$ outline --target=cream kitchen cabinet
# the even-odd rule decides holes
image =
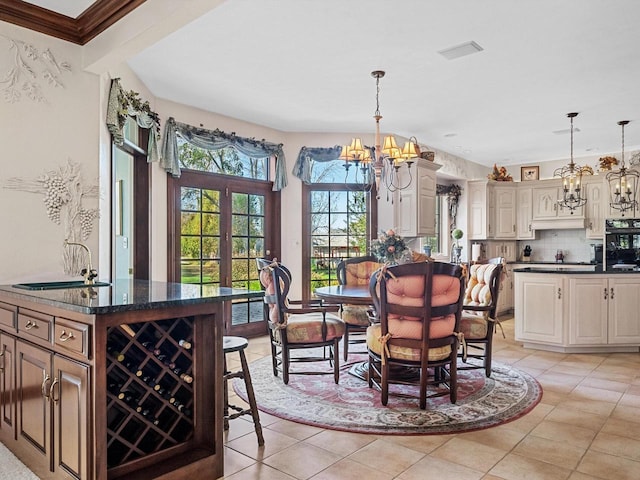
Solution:
[[[516,250],[517,246],[515,241],[488,241],[487,244],[487,258],[504,257],[507,262],[517,261],[516,260],[517,255]]]
[[[394,223],[388,228],[394,228],[399,235],[406,237],[417,237],[435,235],[435,213],[436,191],[436,172],[441,166],[425,160],[419,160],[412,167],[412,181],[408,188],[394,192],[393,197],[393,211]],[[408,182],[407,170],[401,168],[402,175],[401,182]]]
[[[640,341],[640,319],[638,315],[640,308],[640,279],[630,275],[621,275],[607,278],[602,276],[579,278],[569,278],[569,345],[638,345]]]
[[[535,231],[532,225],[533,206],[532,205],[532,195],[533,191],[532,187],[524,187],[522,184],[517,187],[516,230],[516,235],[518,240],[526,240],[535,238]]]
[[[556,346],[560,347],[564,344],[563,325],[563,304],[565,292],[564,277],[559,275],[548,274],[520,273],[516,271],[515,276],[515,340],[524,342],[527,347],[529,343]]]
[[[608,194],[605,188],[605,184],[600,176],[591,178],[585,184],[587,202],[585,206],[586,210],[586,237],[592,239],[597,239],[602,240],[604,235],[605,211],[609,211]]]
[[[561,206],[557,201],[563,197],[563,190],[560,180],[547,180],[539,182],[532,189],[532,229],[549,229],[584,228],[585,222],[584,206],[575,209],[572,214],[570,209]]]
[[[498,315],[507,313],[513,310],[514,306],[513,281],[512,265],[505,265],[503,274],[500,285],[500,289],[498,297],[497,312]]]
[[[470,181],[467,185],[469,202],[467,227],[469,240],[500,239],[516,239],[516,184],[507,182]]]

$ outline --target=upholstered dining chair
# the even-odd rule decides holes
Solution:
[[[500,257],[487,263],[481,263],[472,265],[469,270],[469,276],[464,296],[463,311],[461,316],[459,329],[464,336],[466,347],[460,354],[464,364],[459,366],[459,370],[478,369],[484,369],[488,378],[491,374],[493,334],[495,330],[497,305],[503,268],[503,263]],[[469,359],[481,360],[481,364],[477,361],[469,363]]]
[[[265,291],[264,302],[264,315],[269,328],[274,376],[282,373],[283,383],[288,384],[290,374],[333,374],[335,383],[339,383],[339,343],[345,332],[344,323],[337,314],[339,305],[324,305],[319,300],[305,303],[288,298],[292,277],[290,271],[282,264],[274,260],[256,259],[259,272],[259,277],[262,287]],[[290,369],[292,363],[326,361],[334,367],[329,371],[318,371]],[[316,350],[295,355],[291,355],[292,350],[311,349],[315,347],[323,347],[321,356]]]
[[[370,279],[370,290],[374,306],[378,312],[379,322],[367,328],[367,343],[369,354],[369,386],[378,388],[381,392],[381,403],[387,406],[390,384],[419,383],[419,404],[421,409],[426,409],[427,398],[449,394],[451,403],[457,402],[457,360],[458,338],[456,333],[461,313],[464,285],[461,266],[441,262],[418,262],[382,268]],[[414,379],[398,373],[398,367],[417,370],[420,378]],[[427,391],[428,384],[443,387],[429,395]]]
[[[343,304],[340,311],[342,320],[345,322],[345,330],[343,348],[345,362],[349,352],[349,344],[365,343],[366,339],[362,337],[371,323],[372,311],[372,306]],[[339,262],[337,266],[337,274],[338,282],[342,285],[369,285],[371,275],[383,265],[372,255],[357,257],[344,259]],[[351,333],[362,334],[355,337],[350,336]]]

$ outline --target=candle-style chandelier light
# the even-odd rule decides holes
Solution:
[[[632,215],[638,207],[637,196],[640,175],[635,169],[627,169],[625,165],[624,150],[624,128],[630,122],[626,120],[618,122],[622,130],[622,141],[621,166],[619,170],[607,173],[606,178],[609,184],[610,202],[610,207],[615,210],[620,211],[620,215],[623,217],[627,211],[631,210]]]
[[[586,204],[587,200],[582,183],[583,174],[591,174],[589,167],[582,167],[574,163],[573,156],[573,136],[574,132],[573,119],[579,114],[574,112],[566,114],[571,123],[570,132],[571,140],[570,163],[554,171],[554,177],[560,177],[562,180],[562,190],[563,194],[562,199],[557,200],[562,209],[567,207],[572,215],[576,209],[581,207]]]
[[[373,169],[374,179],[379,199],[380,184],[383,183],[387,191],[387,200],[389,192],[406,189],[410,186],[413,179],[411,168],[415,158],[421,155],[416,137],[412,137],[407,141],[402,149],[398,147],[396,140],[392,135],[385,136],[383,145],[380,140],[380,122],[382,118],[379,107],[380,79],[385,76],[385,71],[377,70],[370,73],[376,80],[376,107],[374,118],[376,122],[375,143],[375,149],[364,146],[360,138],[353,138],[350,144],[342,146],[340,159],[345,161],[344,165],[347,170],[353,165],[361,170],[364,177],[369,178]],[[406,165],[408,174],[407,180],[401,173],[400,169]]]

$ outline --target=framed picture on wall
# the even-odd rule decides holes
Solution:
[[[521,181],[539,180],[539,166],[524,166],[526,167],[521,167]]]

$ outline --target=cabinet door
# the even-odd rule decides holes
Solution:
[[[87,449],[90,444],[87,427],[90,409],[88,386],[89,375],[88,367],[56,355],[53,361],[53,376],[51,392],[51,401],[53,405],[54,459],[54,469],[59,473],[71,474],[68,478],[85,479],[90,478],[87,462],[90,458]]]
[[[517,239],[535,239],[535,232],[532,228],[532,216],[533,212],[532,208],[532,187],[526,187],[526,188],[519,186],[517,194],[517,208],[516,227]]]
[[[550,344],[563,345],[563,323],[562,319],[564,292],[563,287],[563,279],[557,275],[530,274],[523,273],[516,274],[515,309],[515,339],[519,341],[537,341]]]
[[[418,203],[417,223],[416,236],[429,236],[435,234],[435,216],[436,194],[436,172],[425,168],[419,168],[417,172],[419,176]]]
[[[604,185],[600,182],[595,183],[590,183],[586,185],[587,202],[586,207],[586,237],[596,239],[602,240],[604,235],[604,226],[605,220],[604,213],[605,201],[608,208],[608,200],[604,190]]]
[[[633,278],[633,275],[620,275],[609,278],[609,344],[640,344],[640,338],[640,297],[639,293],[640,289],[640,279]]]
[[[417,200],[415,192],[410,186],[408,189],[395,192],[396,196],[394,202],[394,215],[396,219],[396,224],[395,228],[397,233],[401,236],[406,237],[412,237],[417,236],[416,232]]]
[[[557,214],[557,187],[537,187],[532,189],[532,196],[533,206],[532,215],[533,219],[541,220],[552,219],[556,218]]]
[[[607,344],[608,288],[607,278],[592,278],[588,275],[583,277],[569,279],[568,311],[569,325],[569,345],[603,345]]]
[[[516,190],[512,187],[502,188],[504,187],[495,187],[492,198],[494,203],[494,215],[495,220],[492,221],[493,227],[493,237],[497,239],[516,239]]]
[[[15,419],[16,411],[15,367],[15,347],[16,343],[15,338],[0,331],[0,437],[6,441],[10,439],[15,439],[16,429],[16,423]]]
[[[32,446],[34,451],[44,457],[47,465],[51,465],[51,410],[48,398],[51,381],[50,374],[52,353],[19,340],[16,342],[17,406],[17,432],[18,442]]]
[[[467,187],[468,191],[469,204],[468,219],[468,236],[469,240],[483,240],[488,238],[487,223],[487,193],[486,182],[478,183],[469,182]]]

